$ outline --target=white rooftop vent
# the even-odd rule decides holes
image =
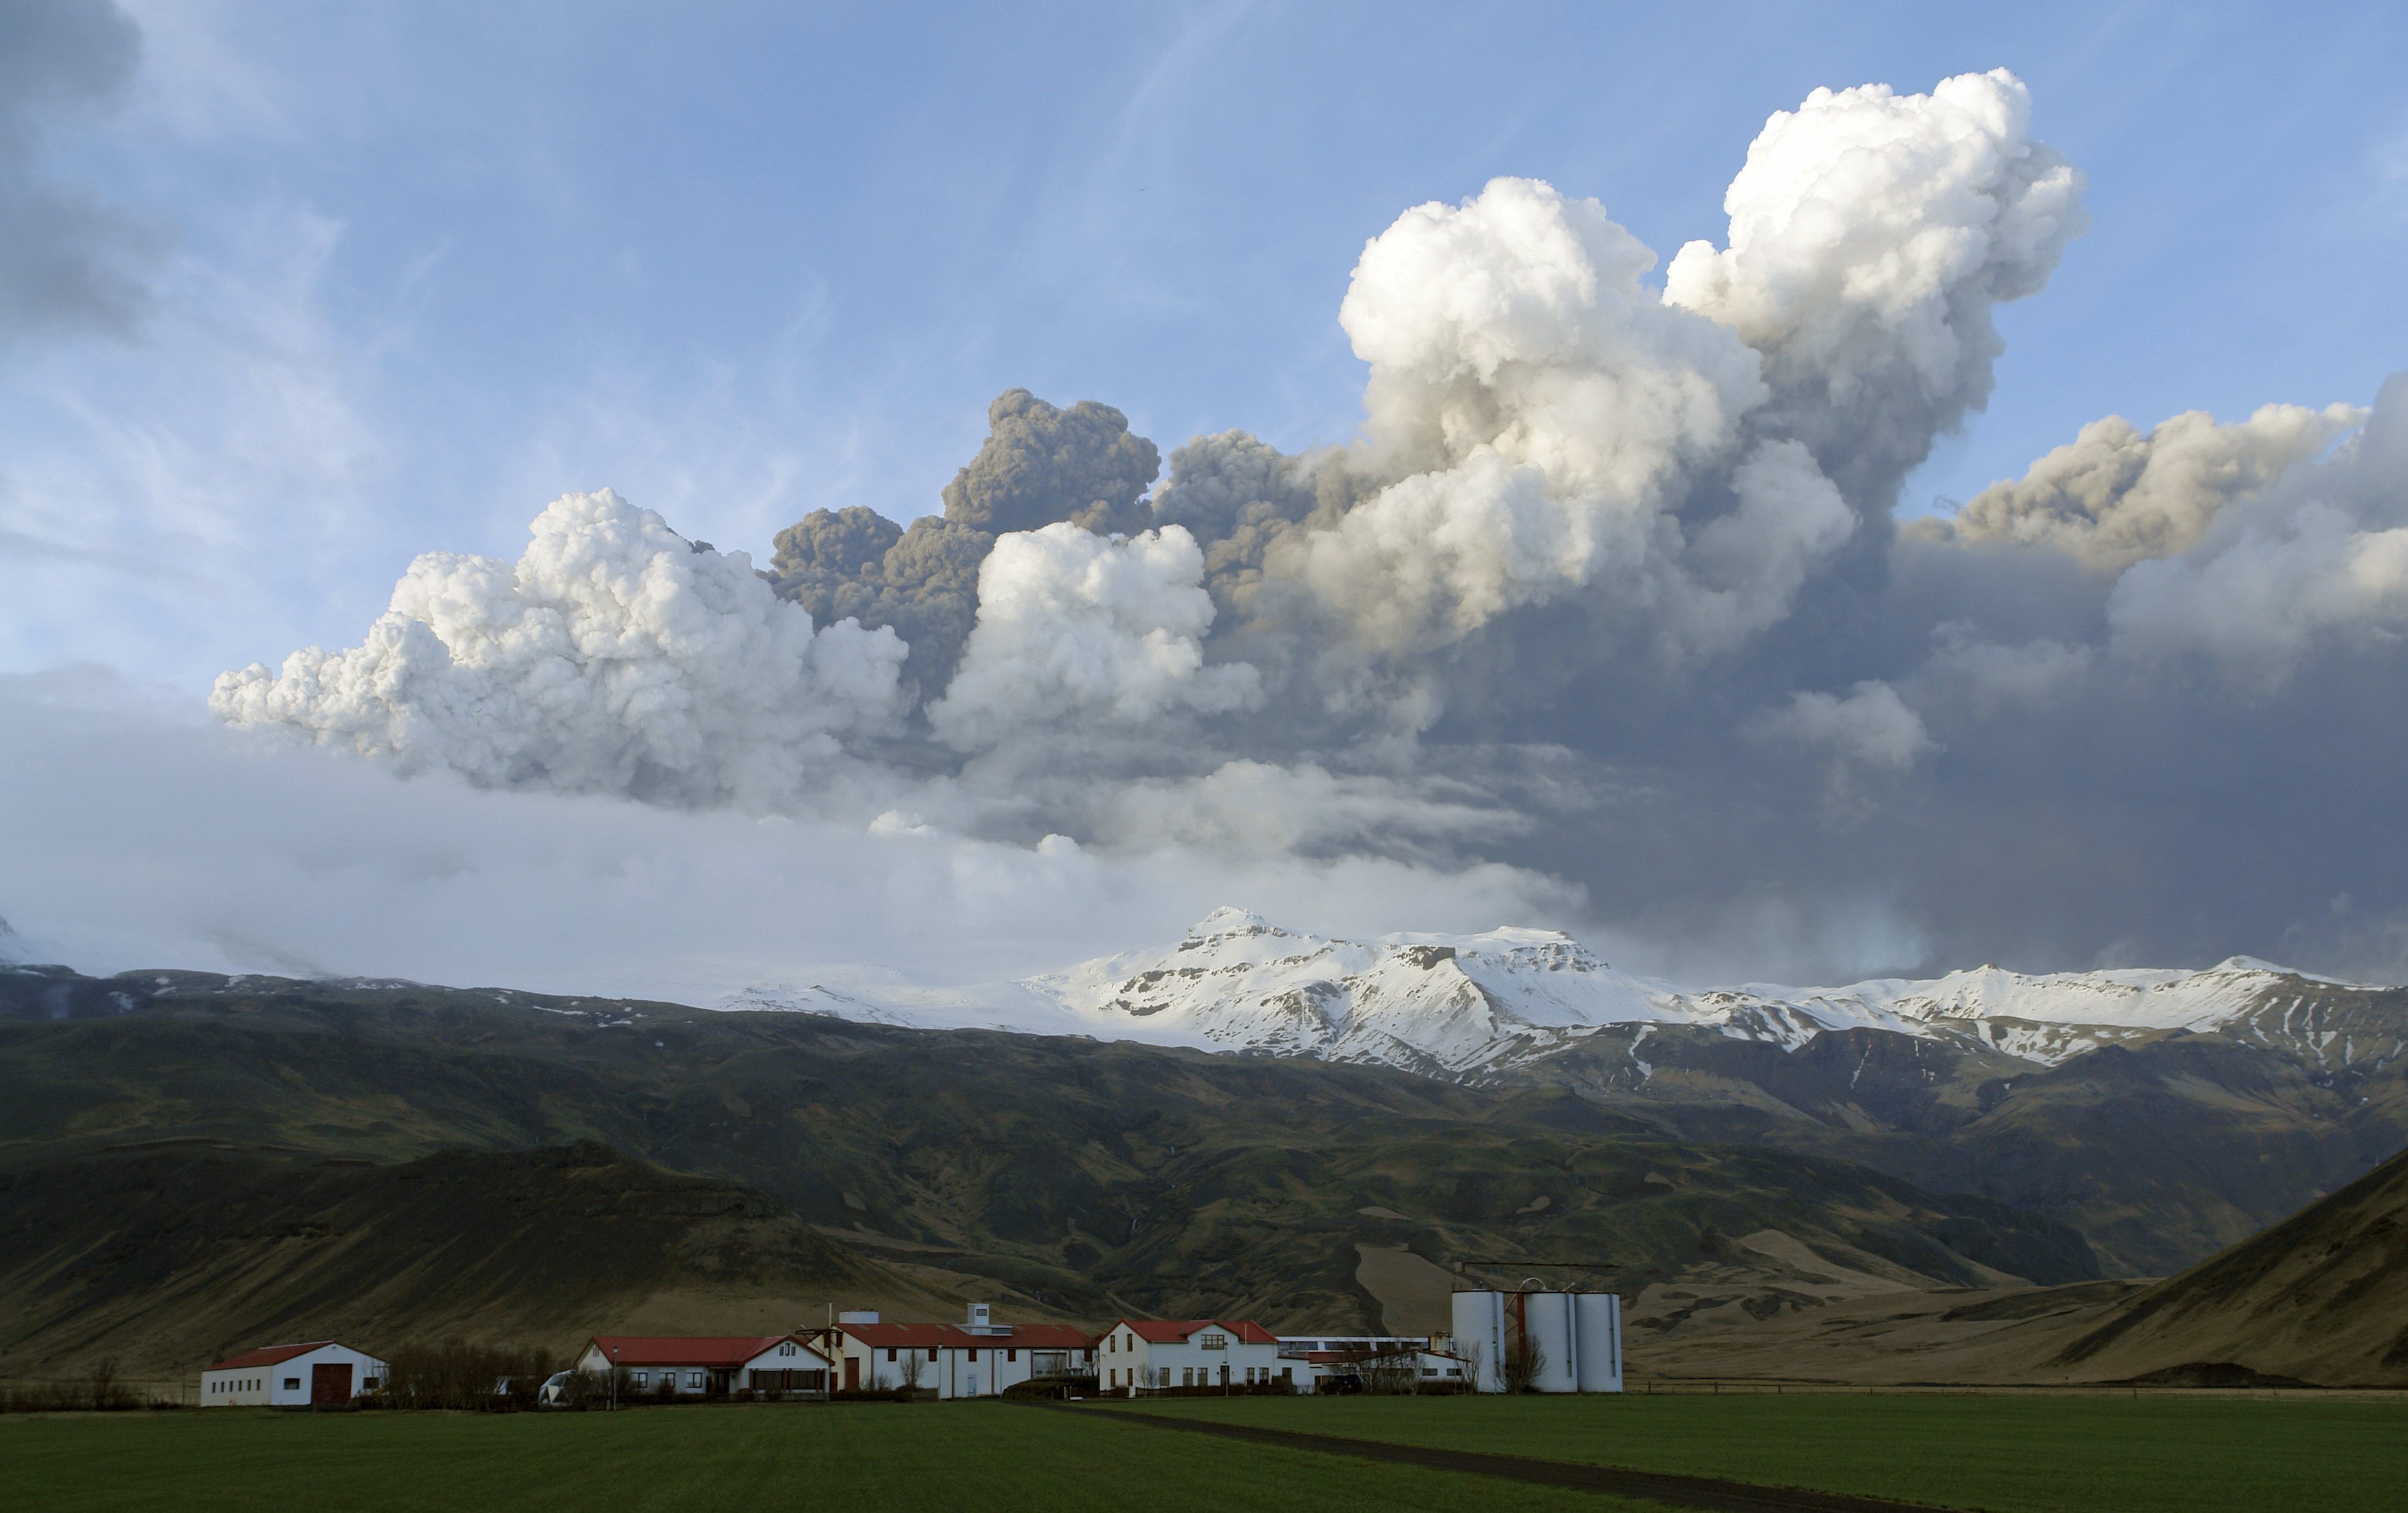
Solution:
[[[998,1326],[991,1320],[991,1304],[984,1303],[974,1303],[969,1304],[966,1332],[974,1334],[1007,1334],[1012,1332],[1008,1326]]]
[[[874,1325],[881,1322],[880,1312],[872,1310],[850,1310],[838,1312],[837,1321],[841,1325]]]

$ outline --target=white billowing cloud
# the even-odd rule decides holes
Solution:
[[[1203,555],[1187,529],[1172,525],[1128,538],[1106,538],[1059,521],[1036,531],[1001,535],[980,569],[978,615],[960,667],[944,698],[929,710],[929,724],[941,740],[962,750],[994,745],[1019,732],[1048,736],[1063,724],[1140,727],[1177,712],[1223,713],[1250,707],[1261,699],[1260,677],[1246,664],[1205,667],[1201,642],[1216,613],[1202,583]]]
[[[2391,645],[2408,638],[2408,376],[2386,382],[2362,429],[2323,465],[2297,470],[2253,501],[2222,512],[2189,555],[2137,562],[2118,579],[2107,604],[2115,650],[2138,657],[2201,655],[2244,681],[2266,687],[2280,683],[2301,659],[2322,644]]]
[[[1753,729],[1761,738],[1784,740],[1870,769],[1902,771],[1940,749],[1918,715],[1888,683],[1872,679],[1856,684],[1845,696],[1818,691],[1799,691],[1786,706],[1759,718]]]
[[[2029,94],[2004,69],[1947,79],[1928,94],[1898,95],[1885,85],[1813,92],[1799,109],[1771,115],[1724,199],[1731,222],[1726,250],[1701,241],[1684,245],[1667,269],[1666,300],[1720,321],[1764,355],[1784,418],[1837,473],[1830,446],[1859,453],[1868,479],[1890,483],[1922,457],[1933,437],[1986,399],[2000,342],[1989,313],[1994,303],[2027,296],[2042,288],[2069,239],[2086,228],[2082,176],[2053,151],[2028,137]]]
[[[1727,448],[1740,415],[1764,396],[1754,355],[1716,326],[1669,308],[1641,281],[1657,259],[1592,199],[1570,199],[1540,180],[1502,178],[1459,206],[1429,203],[1409,210],[1364,249],[1339,315],[1357,355],[1371,367],[1364,398],[1372,447],[1419,468],[1449,466],[1488,450],[1511,464],[1535,464],[1565,494],[1646,503],[1661,497],[1680,471]]]
[[[1406,474],[1348,512],[1332,527],[1301,532],[1268,555],[1270,570],[1300,579],[1375,645],[1399,651],[1456,639],[1521,606],[1546,602],[1594,585],[1628,612],[1660,612],[1663,637],[1716,648],[1780,615],[1813,561],[1847,535],[1851,523],[1804,450],[1743,454],[1742,422],[1766,396],[1756,356],[1727,329],[1667,304],[1641,281],[1656,258],[1592,200],[1572,200],[1532,180],[1498,179],[1464,205],[1416,207],[1365,248],[1340,317],[1368,364],[1366,465]],[[1689,578],[1679,514],[1712,479],[1738,489],[1741,506],[1698,538],[1704,584]],[[1721,591],[1750,601],[1732,626],[1727,607],[1698,603]]]
[[[1969,540],[2045,546],[2067,553],[2095,570],[2116,572],[2143,559],[2181,555],[2198,544],[2220,511],[2263,488],[2292,467],[2315,455],[2345,428],[2364,422],[2365,410],[2338,402],[2320,411],[2283,403],[2263,406],[2244,421],[2220,425],[2205,411],[2186,411],[2143,433],[2121,417],[2110,416],[2082,427],[2075,441],[2052,451],[2033,464],[2021,480],[1994,483],[1929,533]]]
[[[334,654],[313,647],[292,655],[278,672],[258,664],[219,677],[209,706],[228,725],[301,733],[320,743],[394,760],[406,770],[450,768],[482,785],[634,794],[666,802],[770,804],[792,796],[804,771],[837,755],[838,733],[881,728],[896,713],[896,674],[906,650],[891,630],[865,631],[849,620],[816,631],[805,611],[776,598],[742,553],[721,555],[681,539],[658,516],[604,492],[563,496],[538,517],[519,563],[436,552],[415,560],[361,645]]]

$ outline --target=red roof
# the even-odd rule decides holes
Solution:
[[[273,1365],[336,1343],[332,1341],[316,1342],[262,1347],[213,1363],[204,1370],[213,1371],[264,1367]]]
[[[1140,1338],[1150,1343],[1170,1344],[1182,1343],[1197,1333],[1209,1329],[1217,1329],[1232,1334],[1242,1344],[1277,1344],[1277,1337],[1258,1324],[1249,1320],[1232,1321],[1210,1319],[1168,1320],[1144,1320],[1122,1319],[1114,1327],[1125,1327]]]
[[[837,1333],[867,1346],[884,1348],[897,1347],[919,1348],[952,1347],[971,1339],[962,1329],[950,1325],[885,1323],[856,1323],[836,1325]]]
[[[619,1366],[642,1366],[738,1367],[792,1335],[728,1337],[691,1337],[594,1336],[590,1342]]]

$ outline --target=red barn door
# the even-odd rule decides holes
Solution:
[[[315,1363],[312,1368],[310,1401],[312,1405],[326,1404],[344,1405],[351,1400],[352,1367],[349,1362]]]

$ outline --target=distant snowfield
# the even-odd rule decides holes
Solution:
[[[1880,979],[1830,989],[1760,984],[1698,990],[1616,971],[1564,933],[1508,928],[1470,936],[1402,933],[1362,942],[1297,935],[1243,910],[1220,908],[1173,946],[1105,958],[1018,982],[957,989],[914,987],[896,976],[747,987],[718,1001],[719,1010],[814,1012],[862,1022],[934,1029],[980,1029],[1386,1064],[1462,1074],[1541,1056],[1612,1025],[1689,1025],[1793,1048],[1824,1030],[1872,1028],[1918,1036],[1969,1037],[2034,1063],[2052,1064],[2136,1033],[2227,1026],[2285,986],[2324,981],[2241,956],[2203,971],[2132,970],[2025,975],[1989,965],[1932,980]]]

